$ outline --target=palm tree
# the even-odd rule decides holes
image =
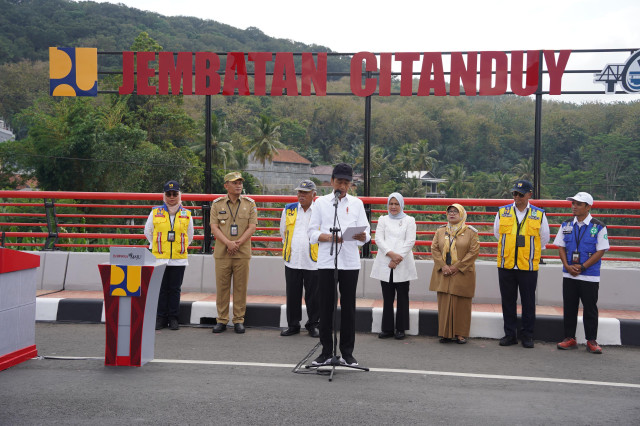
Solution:
[[[216,115],[212,113],[211,120],[211,160],[214,165],[222,166],[226,171],[227,162],[233,162],[233,152],[234,148],[231,142],[225,141],[228,129],[226,121],[221,124],[219,123]],[[205,154],[205,145],[199,141],[190,146],[191,150],[204,160]]]
[[[507,173],[498,172],[493,175],[497,181],[495,188],[491,190],[489,195],[495,198],[511,198],[511,189],[513,186],[514,176]]]
[[[411,171],[412,167],[415,162],[416,148],[411,144],[408,143],[403,145],[399,148],[398,153],[396,159],[401,170],[407,172],[406,176],[408,176],[408,172]]]
[[[459,164],[455,164],[450,166],[449,170],[445,177],[448,180],[447,185],[447,197],[459,198],[465,196],[469,190],[469,182],[465,182],[466,176],[466,171],[463,165]]]
[[[422,139],[416,144],[414,151],[414,164],[417,170],[421,170],[432,171],[434,166],[437,161],[433,156],[438,155],[438,150],[429,149],[429,144],[427,139]]]
[[[534,180],[534,165],[533,160],[530,156],[529,158],[525,158],[521,160],[518,164],[514,166],[512,170],[516,175],[517,179],[522,180],[527,180],[531,182]]]
[[[278,149],[282,149],[286,146],[279,141],[280,135],[280,126],[275,124],[270,116],[263,114],[261,114],[254,125],[255,129],[255,135],[253,139],[249,144],[248,152],[253,155],[256,160],[260,161],[264,168],[266,161],[272,161],[274,156],[278,153]]]
[[[409,178],[404,181],[401,188],[401,192],[404,196],[411,197],[424,197],[426,193],[426,190],[422,183],[419,179],[413,178]]]

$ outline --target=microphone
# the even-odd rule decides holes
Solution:
[[[340,195],[343,193],[339,190],[335,190],[334,192],[335,198],[335,203],[337,203],[340,197]]]

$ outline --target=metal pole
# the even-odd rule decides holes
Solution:
[[[534,180],[533,185],[534,187],[533,198],[537,199],[541,199],[541,126],[543,79],[543,51],[541,50],[539,54],[539,60],[538,79],[539,77],[538,88],[535,97],[535,125],[534,148]]]
[[[212,178],[211,137],[211,95],[205,95],[205,168],[204,173],[205,185],[205,194],[212,194]],[[202,204],[204,238],[202,252],[206,254],[212,254],[211,245],[210,212],[210,202],[205,200]]]
[[[371,96],[367,96],[365,99],[365,118],[364,141],[364,160],[363,164],[364,168],[363,172],[364,184],[364,197],[370,197],[370,156],[371,122]],[[371,244],[364,244],[362,251],[362,256],[365,258],[371,258]],[[371,224],[371,205],[367,204],[365,208],[367,219]],[[369,70],[366,74],[367,78],[371,78],[372,73]]]

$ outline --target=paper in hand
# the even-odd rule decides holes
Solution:
[[[357,234],[361,233],[365,231],[367,227],[365,226],[354,226],[346,229],[342,234],[343,241],[357,241],[354,239],[354,235]]]

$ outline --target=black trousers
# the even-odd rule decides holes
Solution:
[[[299,327],[302,316],[302,309],[301,305],[303,289],[308,319],[305,328],[317,327],[319,323],[319,303],[317,291],[318,285],[318,270],[295,269],[285,266],[287,321],[289,327]]]
[[[522,309],[522,336],[533,338],[536,315],[535,295],[537,284],[538,271],[526,271],[514,269],[510,269],[498,268],[499,282],[502,303],[502,307],[504,326],[504,331],[507,336],[517,337],[517,297],[519,291]]]
[[[185,266],[171,266],[167,265],[163,277],[158,302],[157,316],[161,318],[178,318],[179,312],[181,288],[185,270]]]
[[[348,355],[352,355],[355,343],[355,308],[356,290],[359,270],[338,270],[338,286],[340,298],[340,329],[339,348],[342,356]],[[326,355],[333,354],[333,316],[335,305],[334,269],[320,269],[318,288],[320,296],[320,322],[319,326],[320,338],[323,348],[322,353]]]
[[[394,330],[404,331],[409,329],[409,281],[395,283],[393,279],[393,270],[391,270],[389,282],[381,281],[381,285],[383,298],[383,309],[381,329],[384,332],[393,332]],[[397,293],[397,307],[394,328],[394,301]]]
[[[598,327],[598,310],[597,305],[599,286],[599,282],[589,282],[565,277],[563,280],[563,304],[564,326],[565,337],[575,338],[579,305],[582,300],[583,310],[583,321],[586,340],[596,340]]]

